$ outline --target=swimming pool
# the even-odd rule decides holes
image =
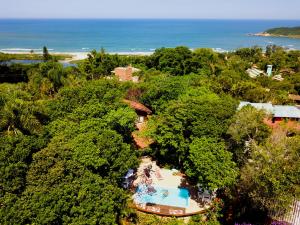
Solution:
[[[164,205],[179,207],[185,208],[189,206],[189,202],[190,196],[189,191],[185,188],[167,188],[156,186],[151,186],[139,185],[134,196],[135,201],[140,204],[144,204],[149,203]]]

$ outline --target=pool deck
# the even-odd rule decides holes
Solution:
[[[173,171],[159,168],[156,164],[157,163],[146,158],[143,159],[137,172],[137,179],[133,183],[132,191],[135,191],[135,187],[142,183],[148,182],[152,185],[168,188],[187,188],[190,194],[189,205],[185,208],[178,207],[166,205],[154,204],[153,203],[139,204],[137,202],[131,207],[143,212],[155,214],[163,216],[170,216],[183,217],[198,214],[204,213],[210,208],[210,204],[203,204],[198,198],[196,190],[188,184],[184,176],[178,172]],[[149,178],[146,179],[144,173],[144,169],[151,164],[151,170]]]

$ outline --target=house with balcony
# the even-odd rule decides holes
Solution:
[[[115,68],[112,72],[119,80],[120,81],[132,81],[137,83],[139,81],[139,77],[137,76],[133,76],[134,74],[135,73],[140,71],[140,69],[135,68],[130,65],[126,67],[119,67]]]

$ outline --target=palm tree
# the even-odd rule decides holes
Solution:
[[[4,106],[0,111],[0,132],[7,132],[10,136],[11,134],[16,135],[21,133],[26,134],[36,134],[42,130],[42,126],[36,115],[37,108],[32,102],[28,102],[20,99],[9,99]]]
[[[66,73],[65,73],[61,64],[53,62],[48,62],[44,63],[41,63],[38,68],[34,68],[28,72],[28,76],[29,80],[28,85],[28,90],[32,93],[37,96],[39,95],[44,96],[52,96],[58,91],[60,87],[62,87],[66,79]]]
[[[44,46],[43,49],[43,57],[44,61],[47,61],[51,59],[51,55],[50,55],[46,46]]]

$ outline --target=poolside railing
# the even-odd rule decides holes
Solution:
[[[194,215],[199,214],[203,214],[205,213],[207,209],[203,209],[198,211],[192,212],[187,213],[184,208],[170,206],[154,204],[133,204],[128,207],[133,208],[141,212],[154,214],[162,216],[177,217],[185,217]]]

